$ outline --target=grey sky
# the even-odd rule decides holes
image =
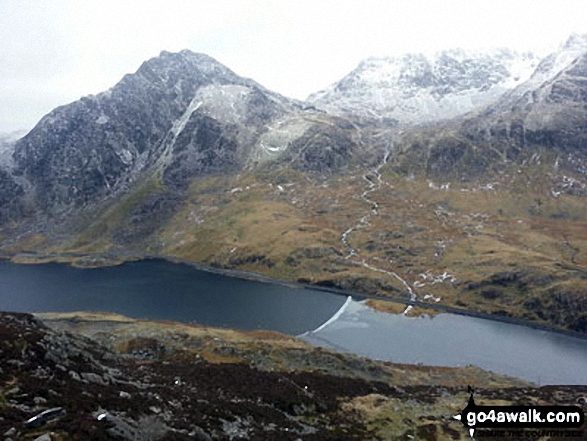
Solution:
[[[135,71],[143,60],[158,55],[161,50],[177,51],[185,48],[211,55],[241,75],[251,77],[267,87],[288,96],[303,98],[341,78],[365,57],[415,51],[433,51],[451,47],[478,48],[501,46],[544,52],[555,49],[572,32],[587,33],[587,0],[479,0],[407,1],[257,0],[163,0],[0,0],[0,132],[31,128],[45,114],[55,107],[111,87],[126,73]]]

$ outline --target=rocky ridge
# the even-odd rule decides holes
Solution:
[[[307,101],[312,105],[333,114],[359,117],[401,126],[434,122],[453,118],[481,108],[489,104],[530,77],[540,59],[531,53],[519,53],[506,49],[499,49],[483,52],[474,52],[457,49],[444,51],[430,55],[416,53],[393,57],[370,58],[361,62],[357,68],[341,80],[327,89],[311,95]]]
[[[555,172],[560,169],[584,175],[587,170],[587,160],[583,147],[587,139],[585,131],[587,116],[587,37],[574,36],[558,51],[548,56],[539,64],[531,78],[490,105],[475,114],[452,123],[421,130],[408,130],[395,141],[400,153],[396,158],[413,171],[417,169],[430,176],[449,175],[471,178],[520,164],[544,162],[552,165]],[[426,157],[425,161],[418,164],[417,158]]]

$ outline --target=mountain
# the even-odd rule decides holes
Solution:
[[[210,57],[186,51],[152,58],[109,90],[53,110],[27,136],[6,145],[0,167],[0,250],[19,261],[63,259],[85,266],[121,261],[143,254],[177,258],[225,269],[261,273],[275,278],[393,298],[428,303],[538,323],[583,333],[587,332],[587,208],[586,101],[586,37],[573,36],[559,50],[543,59],[503,49],[474,54],[452,49],[430,57],[421,55],[367,60],[341,82],[304,103],[286,98],[236,74]]]
[[[307,100],[311,105],[337,115],[355,116],[402,125],[418,124],[453,118],[484,106],[528,79],[540,60],[531,53],[520,53],[506,49],[477,52],[455,49],[428,55],[417,53],[392,57],[370,58],[361,62],[355,70],[327,89],[311,95]]]
[[[293,105],[290,101],[265,89],[253,81],[240,77],[210,57],[188,51],[174,54],[167,52],[142,64],[135,74],[127,75],[111,89],[98,95],[85,97],[78,101],[58,108],[47,115],[23,138],[14,146],[14,175],[23,177],[33,188],[36,202],[43,211],[58,212],[73,206],[81,206],[126,188],[146,169],[155,168],[163,173],[164,182],[180,187],[186,185],[190,177],[197,173],[234,167],[245,162],[252,141],[264,125],[290,111]]]
[[[300,169],[342,167],[350,159],[353,143],[348,133],[352,128],[339,119],[303,109],[301,104],[266,89],[254,81],[240,77],[223,65],[210,57],[185,50],[178,53],[162,52],[160,56],[147,61],[133,74],[129,74],[108,91],[57,108],[44,117],[28,134],[11,146],[13,152],[10,169],[5,166],[0,177],[0,195],[5,199],[17,195],[19,201],[12,201],[20,210],[13,209],[2,218],[7,219],[19,210],[46,213],[53,215],[89,206],[127,192],[139,181],[154,178],[167,188],[167,200],[150,202],[159,207],[176,204],[177,194],[186,189],[194,177],[209,173],[233,173],[278,157],[291,144],[294,155],[287,160]],[[331,151],[325,140],[337,139],[337,148]]]
[[[587,36],[572,36],[562,47],[542,60],[530,78],[488,106],[453,123],[421,131],[408,131],[397,139],[398,148],[410,158],[403,163],[416,165],[418,158],[424,156],[429,159],[415,167],[424,173],[434,175],[456,174],[460,176],[473,176],[505,168],[526,161],[542,159],[566,170],[584,174],[587,170],[587,153],[584,148],[587,138]]]
[[[186,189],[195,177],[208,173],[235,173],[275,159],[298,170],[325,173],[345,168],[348,164],[369,162],[389,142],[389,137],[378,137],[380,130],[361,125],[358,120],[375,116],[404,125],[437,121],[472,111],[492,102],[518,84],[517,93],[508,95],[510,100],[552,73],[567,60],[572,52],[580,50],[582,39],[576,37],[567,43],[562,54],[544,60],[530,80],[525,83],[538,59],[531,54],[521,54],[503,49],[474,54],[460,50],[444,51],[430,58],[420,54],[366,60],[354,71],[330,89],[312,96],[305,105],[271,92],[254,81],[240,77],[225,66],[208,56],[187,51],[176,53],[162,52],[160,56],[147,61],[133,74],[127,75],[110,90],[58,108],[47,115],[25,136],[0,155],[0,199],[4,202],[0,220],[14,219],[23,213],[43,212],[52,215],[95,204],[125,193],[138,183],[156,175],[167,189],[164,201],[151,201],[152,205],[174,209],[178,193]],[[324,114],[313,108],[325,109],[335,115]]]

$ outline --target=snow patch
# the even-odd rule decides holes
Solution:
[[[129,165],[131,164],[133,160],[133,156],[131,152],[130,151],[126,149],[122,149],[121,151],[117,152],[118,155],[122,161],[125,165]]]
[[[159,161],[164,164],[169,162],[171,158],[174,145],[178,137],[184,129],[192,114],[200,108],[203,103],[199,101],[196,95],[191,101],[184,113],[179,118],[173,122],[171,129],[169,130],[162,143],[164,147],[164,151]]]

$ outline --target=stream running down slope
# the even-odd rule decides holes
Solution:
[[[410,284],[396,272],[378,267],[369,262],[367,258],[362,257],[360,250],[352,246],[349,242],[349,235],[358,230],[367,228],[370,224],[369,220],[378,215],[380,206],[378,202],[370,198],[369,195],[382,188],[385,183],[381,176],[381,169],[387,164],[391,150],[391,142],[389,142],[384,152],[381,160],[367,173],[361,177],[367,184],[367,189],[360,194],[360,198],[367,203],[370,208],[368,213],[361,217],[358,223],[350,227],[341,234],[341,241],[348,252],[348,254],[344,257],[348,260],[353,261],[372,271],[384,274],[399,281],[405,288],[411,301],[417,300],[417,296]],[[406,314],[413,306],[408,305],[402,314]]]

